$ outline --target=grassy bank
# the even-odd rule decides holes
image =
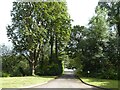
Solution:
[[[89,84],[101,87],[108,88],[118,88],[118,80],[111,80],[103,79],[89,78],[82,77],[81,80],[86,83]],[[120,84],[120,81],[119,82]]]
[[[0,82],[3,82],[0,84],[0,88],[15,88],[24,87],[37,84],[41,84],[50,80],[54,79],[56,77],[54,76],[40,76],[42,77],[36,76],[30,76],[26,77],[4,77],[0,78]]]

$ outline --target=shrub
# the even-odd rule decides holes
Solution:
[[[58,62],[60,63],[53,63],[55,62],[51,63],[52,64],[42,66],[42,69],[40,65],[38,69],[37,67],[36,74],[39,75],[52,75],[50,76],[58,75],[62,74],[63,70],[62,63]]]
[[[11,75],[5,72],[2,72],[2,77],[10,77]]]

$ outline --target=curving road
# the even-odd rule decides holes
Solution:
[[[19,89],[15,88],[17,89],[10,88],[12,89],[6,89],[8,88],[4,89],[1,90],[47,90],[47,88],[50,90],[57,90],[62,88],[62,90],[67,90],[65,89],[72,90],[74,89],[79,90],[105,90],[103,89],[98,88],[91,86],[87,85],[81,82],[79,79],[75,78],[74,73],[74,71],[72,70],[65,70],[63,75],[60,77],[56,79],[52,80],[45,84],[36,86],[29,88],[20,88],[22,89],[18,88]]]
[[[64,74],[60,77],[56,79],[51,81],[48,83],[41,85],[33,87],[34,88],[70,88],[68,89],[73,88],[79,88],[79,90],[102,90],[104,89],[95,88],[95,87],[84,84],[78,79],[76,79],[73,72],[75,71],[71,70],[65,70]]]

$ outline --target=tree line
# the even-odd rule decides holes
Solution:
[[[57,75],[62,73],[62,61],[60,58],[62,55],[62,51],[64,51],[64,47],[66,46],[68,40],[69,40],[71,25],[71,21],[69,15],[67,11],[67,7],[65,2],[37,2],[39,3],[33,2],[14,2],[13,5],[13,10],[11,11],[12,23],[12,24],[7,26],[7,32],[8,38],[12,41],[14,49],[14,54],[15,52],[17,56],[22,55],[23,58],[28,61],[28,64],[30,68],[30,75],[35,75],[37,69],[42,72],[39,73],[42,74],[47,73],[47,71],[52,73],[48,73]]]
[[[81,76],[90,77],[104,78],[113,79],[118,79],[120,51],[120,27],[119,29],[120,23],[120,16],[119,12],[120,8],[120,2],[109,3],[99,2],[95,10],[95,14],[90,20],[87,26],[82,26],[78,25],[71,27],[71,19],[67,11],[67,7],[66,2],[13,2],[13,9],[11,12],[12,24],[7,26],[7,34],[8,38],[12,41],[13,45],[13,50],[11,53],[3,54],[2,57],[3,70],[4,74],[8,73],[12,76],[17,76],[33,75],[37,74],[38,75],[57,75],[62,74],[63,70],[63,65],[68,68],[76,68],[76,74]]]
[[[109,79],[119,79],[119,70],[120,48],[120,35],[119,33],[120,31],[119,27],[120,23],[120,15],[119,11],[120,9],[120,2],[112,3],[107,3],[99,2],[98,5],[95,10],[95,15],[91,18],[89,22],[88,27],[82,26],[77,25],[73,27],[71,34],[70,40],[66,50],[70,58],[70,62],[66,65],[70,68],[70,67],[78,69],[76,71],[77,75],[81,76],[92,77],[102,78]]]

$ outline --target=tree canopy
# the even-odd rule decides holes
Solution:
[[[120,16],[119,12],[120,8],[120,2],[114,2],[109,3],[105,2],[99,2],[95,9],[95,13],[89,21],[88,26],[84,26],[76,25],[72,27],[71,24],[71,19],[67,11],[67,7],[66,2],[13,2],[13,9],[11,12],[12,24],[7,26],[7,34],[8,38],[12,41],[14,49],[13,48],[14,53],[8,55],[7,48],[6,51],[2,57],[3,61],[4,73],[12,73],[10,76],[15,76],[17,71],[18,76],[32,75],[58,75],[62,74],[63,69],[63,65],[65,65],[65,68],[76,68],[76,74],[81,76],[88,77],[93,77],[109,79],[118,79],[119,68],[120,46]],[[8,68],[10,62],[11,68]],[[30,72],[26,73],[29,69]],[[16,70],[19,69],[19,72]],[[12,72],[12,68],[14,71]]]
[[[55,48],[56,57],[58,57],[58,50],[60,51],[61,47],[62,49],[63,47],[69,38],[70,29],[71,25],[70,22],[70,18],[67,12],[66,2],[37,2],[39,3],[33,2],[14,2],[13,5],[13,9],[11,13],[12,19],[12,25],[9,25],[7,28],[7,34],[9,38],[10,39],[11,39],[14,46],[15,51],[21,54],[28,60],[31,70],[31,74],[34,75],[35,73],[35,68],[36,68],[38,63],[42,60],[43,54],[44,53],[43,50],[44,46],[48,43],[51,49],[51,62],[53,59],[53,55],[54,51],[53,50],[55,45],[56,50]],[[58,46],[59,44],[59,48]]]

